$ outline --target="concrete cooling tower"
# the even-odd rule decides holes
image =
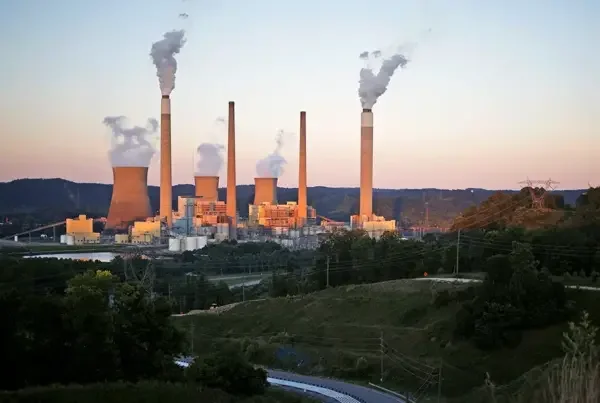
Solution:
[[[263,178],[255,178],[255,190],[254,205],[258,205],[262,203],[266,203],[277,204],[277,198],[276,194],[277,186],[277,178]]]
[[[218,201],[218,192],[219,176],[195,176],[195,196],[200,198],[204,201]]]
[[[142,220],[152,216],[151,208],[148,194],[147,179],[148,167],[113,167],[113,178],[114,176],[112,197],[106,224],[106,229],[114,229],[112,230],[126,229],[133,221]]]
[[[360,194],[359,213],[361,220],[365,219],[369,220],[372,216],[373,170],[373,112],[369,109],[363,109],[361,116],[361,136],[360,159]]]

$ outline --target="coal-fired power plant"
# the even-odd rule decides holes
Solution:
[[[166,220],[166,223],[169,228],[172,226],[172,176],[171,153],[171,105],[169,95],[162,95],[161,102],[161,123],[160,154],[160,203],[159,214],[161,220]]]
[[[277,204],[277,198],[276,194],[277,188],[277,178],[273,177],[267,178],[262,177],[262,178],[257,177],[255,180],[255,188],[254,205],[259,205],[263,203],[268,203],[273,205]]]
[[[195,184],[195,196],[203,201],[207,201],[214,202],[218,201],[218,192],[219,176],[194,176]]]
[[[237,239],[237,205],[236,200],[237,196],[236,191],[236,164],[235,141],[235,105],[233,101],[230,101],[228,105],[228,134],[227,157],[227,179],[226,202],[226,212],[229,223],[229,235],[230,239]]]
[[[306,223],[307,215],[307,168],[306,145],[306,112],[301,110],[300,115],[299,163],[299,172],[298,195],[298,221],[300,225],[304,225]]]
[[[360,158],[360,193],[359,214],[361,220],[370,220],[373,214],[372,210],[373,176],[373,114],[371,109],[363,109],[361,116],[361,135]]]
[[[148,193],[147,181],[148,167],[113,167],[113,175],[114,179],[112,196],[105,229],[118,230],[126,230],[131,223],[138,220],[145,220],[152,215]]]

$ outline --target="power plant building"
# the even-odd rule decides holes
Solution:
[[[93,233],[93,224],[94,220],[91,218],[87,218],[86,215],[80,215],[76,218],[72,219],[70,218],[66,219],[66,234],[72,235],[76,234],[80,234]]]
[[[148,219],[145,221],[138,221],[134,222],[131,228],[131,243],[138,244],[150,244],[155,242],[160,239],[161,235],[161,221],[157,219]]]
[[[66,234],[69,238],[69,243],[76,245],[95,243],[99,243],[101,234],[93,232],[93,226],[94,220],[85,216],[87,215],[80,215],[74,219],[66,219]],[[66,243],[66,236],[65,241]]]

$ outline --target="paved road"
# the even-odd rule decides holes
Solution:
[[[395,396],[381,392],[377,390],[365,387],[336,380],[302,375],[275,370],[268,370],[268,376],[295,382],[310,384],[333,390],[351,396],[364,403],[405,403],[405,401]]]

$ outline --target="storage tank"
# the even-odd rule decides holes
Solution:
[[[64,234],[60,236],[60,242],[61,244],[65,244],[66,242],[66,234]]]
[[[208,240],[206,236],[197,236],[196,239],[196,249],[203,249],[207,244],[207,240]]]
[[[188,251],[192,251],[196,249],[196,241],[195,237],[193,237],[189,236],[185,238],[185,250]]]
[[[66,235],[65,241],[66,245],[74,245],[74,240],[75,242],[74,236],[70,235]]]
[[[168,247],[169,251],[174,252],[179,252],[181,249],[181,240],[178,238],[169,238],[169,245]]]

